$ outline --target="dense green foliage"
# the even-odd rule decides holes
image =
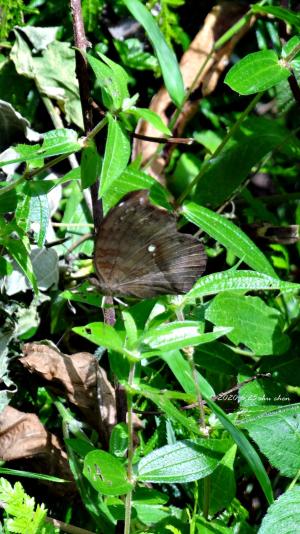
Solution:
[[[3,461],[1,482],[2,532],[32,534],[56,532],[46,515],[96,533],[209,533],[282,534],[299,531],[300,494],[298,480],[300,471],[299,260],[300,191],[299,184],[300,131],[299,106],[300,14],[294,1],[235,2],[222,4],[222,33],[207,31],[213,17],[218,17],[218,2],[116,0],[82,0],[82,13],[89,49],[79,52],[70,3],[40,0],[0,2],[0,175],[0,271],[1,279],[0,408],[0,456]],[[186,295],[160,295],[147,299],[123,298],[114,300],[114,319],[108,303],[92,284],[95,211],[101,200],[104,216],[129,192],[148,189],[152,203],[176,214],[179,228],[198,236],[208,255],[207,270]],[[153,150],[147,162],[136,134],[143,134]],[[191,42],[203,24],[208,33],[192,43],[198,59],[191,52]],[[178,59],[185,53],[181,72]]]

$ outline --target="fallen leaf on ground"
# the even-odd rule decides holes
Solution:
[[[6,406],[0,415],[0,458],[4,461],[11,461],[32,458],[34,461],[34,470],[40,472],[67,480],[74,481],[70,470],[66,453],[62,448],[58,439],[55,435],[46,430],[39,419],[35,414],[22,412],[10,406]],[[63,492],[74,493],[75,489],[74,483],[64,487]],[[55,492],[59,491],[61,485],[57,484]]]
[[[105,370],[100,367],[95,357],[90,353],[82,352],[71,355],[63,354],[55,347],[37,343],[26,343],[23,348],[23,356],[19,361],[32,373],[37,373],[46,381],[53,392],[68,399],[71,403],[77,406],[84,415],[87,422],[99,432],[101,441],[103,440],[107,443],[112,428],[116,423],[116,411],[115,392],[107,377]]]

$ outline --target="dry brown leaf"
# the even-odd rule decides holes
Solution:
[[[34,343],[26,343],[23,348],[23,357],[19,360],[30,372],[39,374],[47,382],[49,387],[57,394],[65,397],[80,409],[89,424],[95,428],[100,433],[101,441],[107,442],[112,428],[116,423],[116,409],[115,394],[104,369],[100,368],[96,359],[92,354],[85,352],[68,355],[62,353],[57,349],[44,344]]]
[[[68,480],[73,480],[69,466],[66,453],[62,449],[57,437],[46,430],[36,415],[32,413],[25,413],[7,405],[0,415],[0,456],[1,460],[6,461],[20,460],[26,458],[37,458],[40,466],[39,471],[47,474],[52,475]],[[72,489],[68,485],[68,491]]]
[[[206,60],[215,43],[244,13],[244,7],[235,2],[226,2],[214,7],[207,16],[201,29],[191,43],[189,48],[181,58],[180,66],[186,90],[193,85],[193,91],[201,87],[202,95],[206,96],[214,91],[220,76],[227,65],[235,45],[248,30],[251,23],[245,26],[224,46],[211,56],[194,85],[195,78]],[[158,114],[167,125],[170,114],[168,108],[173,105],[166,89],[162,88],[152,99],[150,108]],[[175,136],[181,136],[187,123],[197,111],[199,99],[187,102],[182,111],[173,132]],[[142,161],[145,165],[155,153],[157,145],[148,141],[134,140],[133,159],[142,153]],[[165,150],[163,155],[157,158],[146,170],[160,180],[170,154],[174,147],[169,145]],[[144,121],[140,121],[136,130],[138,134],[149,136],[162,136],[153,126]]]

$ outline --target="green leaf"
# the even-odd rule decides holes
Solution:
[[[194,360],[196,364],[205,369],[217,373],[219,375],[223,374],[236,376],[238,370],[243,367],[244,363],[237,353],[228,346],[218,341],[205,345],[203,345],[197,348],[194,355]],[[214,395],[214,393],[210,395],[210,397]],[[206,395],[206,392],[201,388],[204,392]]]
[[[32,145],[20,144],[16,145],[15,150],[19,157],[14,158],[11,160],[1,162],[0,165],[3,166],[13,163],[22,162],[35,162],[36,167],[42,166],[44,158],[72,153],[81,150],[82,146],[78,139],[77,133],[74,130],[62,128],[60,129],[52,130],[45,133],[42,145]]]
[[[110,60],[102,54],[100,54],[101,60],[98,59],[87,53],[87,60],[94,72],[97,80],[99,82],[102,93],[103,104],[111,111],[116,111],[121,110],[123,102],[125,99],[129,98],[129,93],[127,87],[129,78],[125,70],[119,65]]]
[[[120,56],[122,63],[123,64],[133,69],[142,70],[152,70],[156,73],[159,73],[160,71],[157,59],[155,56],[144,50],[144,45],[139,39],[135,38],[130,38],[123,40],[114,40],[114,44]]]
[[[162,351],[168,351],[183,348],[187,346],[192,346],[204,343],[208,343],[220,337],[228,334],[231,329],[223,328],[217,329],[213,332],[203,333],[201,325],[198,321],[177,321],[148,330],[141,339],[142,344],[153,349],[158,349]]]
[[[299,428],[300,422],[299,403],[292,406],[283,406],[277,409],[270,411],[266,411],[261,414],[257,414],[253,417],[246,417],[242,424],[248,431],[251,437],[257,444],[260,450],[268,459],[271,465],[280,471],[282,476],[290,477],[294,477],[299,473],[300,467],[300,451]]]
[[[43,158],[65,154],[72,153],[76,151],[81,150],[82,146],[78,139],[78,134],[74,130],[70,129],[62,128],[57,129],[49,131],[45,133],[42,145],[37,151],[37,156],[42,156]]]
[[[133,16],[144,28],[154,49],[160,65],[165,85],[170,97],[178,108],[183,104],[185,96],[183,81],[176,57],[172,50],[168,46],[155,20],[145,6],[138,0],[123,0],[124,3]]]
[[[80,164],[81,174],[81,184],[83,189],[90,187],[93,184],[99,179],[101,170],[101,160],[94,140],[90,140],[87,146],[83,147]]]
[[[103,201],[104,209],[104,213],[107,213],[111,207],[115,206],[124,195],[132,191],[143,189],[151,189],[151,191],[160,193],[164,196],[165,190],[155,179],[144,172],[134,167],[134,164],[130,164],[112,183],[109,189],[105,193]]]
[[[206,232],[217,241],[230,250],[239,258],[255,270],[275,278],[277,277],[276,273],[264,255],[260,250],[250,239],[247,235],[230,221],[226,219],[222,216],[208,209],[191,202],[188,202],[183,205],[183,215],[191,222],[195,224]]]
[[[300,143],[296,136],[290,133],[292,132],[282,124],[274,119],[268,119],[264,117],[250,117],[243,122],[239,129],[218,156],[212,158],[206,168],[205,172],[198,183],[193,196],[193,200],[203,205],[209,205],[212,209],[221,205],[233,195],[252,172],[254,166],[257,166],[268,153],[275,150],[288,156],[291,161],[298,160],[300,153]],[[201,164],[199,159],[194,161],[198,161],[198,168]],[[195,175],[199,173],[194,171]]]
[[[300,18],[298,14],[286,8],[278,6],[264,6],[259,4],[255,4],[251,6],[252,13],[268,14],[272,15],[280,20],[282,20],[288,24],[295,27],[299,33],[300,29]]]
[[[255,355],[259,356],[280,354],[284,352],[288,349],[290,341],[286,335],[282,334],[279,322],[281,314],[277,309],[269,307],[258,297],[246,296],[229,293],[222,293],[215,297],[206,311],[206,319],[210,321],[217,326],[223,326],[232,327],[232,331],[226,335],[233,343],[238,344],[242,343],[252,350]]]
[[[290,534],[295,532],[296,525],[300,525],[300,487],[298,486],[288,490],[277,499],[269,508],[266,515],[263,518],[261,526],[258,531],[258,534],[270,534],[274,533],[283,534]]]
[[[0,272],[1,276],[3,276],[11,274],[13,272],[13,268],[10,262],[9,262],[2,256],[0,256]]]
[[[88,453],[84,460],[84,466],[83,473],[95,490],[104,495],[121,495],[125,494],[132,489],[133,485],[128,482],[125,469],[120,461],[112,455],[102,450],[95,450]]]
[[[108,124],[108,131],[103,162],[101,171],[100,184],[100,197],[102,197],[111,186],[114,181],[125,169],[129,160],[130,154],[130,144],[128,136],[119,121],[115,120],[110,114],[107,114]]]
[[[172,350],[174,351],[163,352],[160,356],[167,364],[173,373],[179,383],[185,392],[195,396],[197,392],[196,393],[195,386],[195,382],[191,368],[189,363],[185,357],[181,354],[180,350]],[[198,380],[198,384],[201,392],[210,397],[214,396],[215,392],[207,380],[196,370],[196,376]]]
[[[124,423],[119,423],[114,426],[111,433],[109,443],[109,452],[117,457],[124,458],[126,454],[128,447],[128,426]]]
[[[114,62],[102,53],[98,53],[103,62],[107,64],[111,70],[115,83],[118,89],[119,96],[122,107],[124,100],[129,98],[129,94],[127,86],[130,80],[130,79],[126,71],[118,64]]]
[[[230,447],[230,448],[224,455],[219,464],[210,477],[209,507],[209,515],[213,516],[214,515],[222,510],[227,508],[230,504],[236,493],[236,486],[234,468],[233,470],[237,449],[236,443]],[[202,488],[202,495],[204,494],[203,481],[200,487],[200,496]]]
[[[112,326],[99,322],[93,322],[95,323],[90,323],[83,327],[75,327],[71,330],[80,335],[99,346],[103,346],[113,350],[117,352],[124,353],[123,343],[121,338]]]
[[[224,82],[233,90],[243,95],[248,95],[267,90],[279,83],[287,79],[290,75],[290,70],[281,64],[275,51],[271,50],[264,50],[257,52],[251,53],[246,56],[230,69],[225,78]]]
[[[32,180],[26,182],[23,186],[23,192],[27,195],[31,197],[45,195],[49,192],[56,187],[72,180],[80,180],[80,167],[78,167],[73,169],[60,178],[52,179],[45,178],[41,178],[37,177]]]
[[[191,440],[179,441],[172,445],[167,445],[155,450],[140,460],[138,467],[137,478],[142,481],[160,483],[185,483],[201,479],[211,474],[217,466],[223,455],[224,451],[222,442],[220,440],[206,439],[200,439],[193,441]]]
[[[138,119],[142,119],[151,124],[156,129],[166,135],[171,137],[172,133],[171,130],[165,125],[160,116],[153,111],[149,109],[143,108],[134,108],[127,109],[125,113],[133,115]]]
[[[70,290],[66,290],[60,293],[60,297],[75,302],[79,302],[100,308],[102,303],[102,297],[99,293],[95,287],[91,292],[91,287],[88,282],[84,282],[83,284],[75,288]]]
[[[19,74],[27,77],[33,79],[39,92],[56,101],[58,105],[64,112],[67,122],[76,124],[79,128],[83,128],[82,117],[82,111],[80,102],[77,77],[74,76],[75,68],[75,53],[69,42],[54,41],[49,44],[42,54],[33,56],[29,47],[26,41],[21,35],[19,31],[15,30],[16,40],[12,49],[10,56],[15,65],[16,69]]]
[[[197,281],[189,292],[184,297],[184,299],[187,303],[189,300],[215,294],[225,291],[253,291],[266,290],[295,291],[300,289],[300,284],[282,281],[267,275],[253,271],[243,270],[236,271],[232,270],[219,272],[204,276]]]
[[[264,493],[269,503],[273,502],[272,486],[261,460],[256,451],[242,432],[234,425],[232,423],[226,414],[215,402],[203,395],[208,405],[219,419],[224,427],[230,434],[239,448],[241,453],[246,459],[254,474],[259,482]]]
[[[188,402],[194,402],[195,398],[192,396],[177,392],[161,391],[148,387],[144,384],[142,384],[139,389],[139,393],[149,399],[155,404],[157,405],[159,409],[165,413],[167,417],[171,419],[171,421],[175,421],[184,428],[193,433],[197,435],[200,431],[199,429],[199,425],[195,419],[196,418],[189,417],[177,408],[174,405],[168,397],[168,395],[174,398],[184,398]]]
[[[0,214],[4,214],[15,211],[17,206],[18,199],[17,194],[15,189],[12,190],[7,192],[0,196]]]
[[[61,221],[65,226],[65,232],[72,236],[68,243],[68,247],[78,240],[81,236],[90,232],[92,227],[93,227],[91,214],[86,205],[86,202],[84,201],[82,192],[78,183],[74,180],[70,184],[67,190],[65,188],[67,199],[63,216]],[[93,244],[92,240],[87,240],[76,248],[77,253],[81,252],[89,256],[93,255]],[[61,253],[65,254],[65,245],[62,245],[61,249],[57,248]],[[76,171],[80,171],[79,167]],[[76,232],[74,235],[74,228]],[[79,227],[76,227],[77,223]]]
[[[38,293],[38,289],[36,277],[33,270],[32,264],[30,258],[29,244],[27,236],[25,236],[21,239],[16,240],[11,238],[6,241],[4,246],[12,257],[17,263],[20,267],[29,281],[35,293]]]

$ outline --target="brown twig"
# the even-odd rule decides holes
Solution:
[[[251,382],[260,378],[270,378],[272,373],[259,373],[247,379],[228,390],[212,397],[211,396],[211,400],[215,401],[220,400],[227,395],[237,391],[246,384]],[[163,412],[159,411],[146,411],[135,409],[134,412],[139,415],[163,415]],[[178,408],[184,411],[199,407],[199,402],[195,403]],[[206,400],[202,400],[202,405],[206,404]]]
[[[95,534],[94,532],[69,524],[60,521],[56,519],[54,519],[47,517],[45,522],[51,523],[54,527],[58,528],[63,532],[65,532],[69,534]]]
[[[85,57],[86,49],[90,44],[86,38],[82,15],[81,0],[70,0],[73,24],[74,42],[76,48],[75,52],[76,66],[76,74],[79,85],[79,91],[82,110],[85,134],[87,135],[93,128],[92,107],[90,103],[89,76],[86,58]],[[98,180],[90,187],[92,201],[93,217],[95,230],[97,230],[103,217],[102,203],[98,200],[99,182]]]

